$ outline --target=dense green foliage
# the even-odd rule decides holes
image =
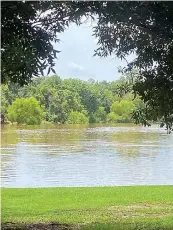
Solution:
[[[107,3],[103,2],[99,4],[95,3],[92,9],[98,16],[98,22],[94,29],[94,34],[98,39],[98,48],[96,51],[96,55],[103,57],[111,55],[114,55],[126,60],[126,57],[130,54],[135,53],[136,57],[132,62],[128,64],[124,71],[129,71],[136,67],[139,71],[138,80],[134,85],[133,88],[136,93],[141,96],[147,106],[141,110],[137,111],[134,117],[136,121],[146,124],[152,118],[153,120],[162,119],[163,123],[167,125],[167,130],[171,129],[173,122],[173,44],[172,40],[173,36],[173,6],[172,2],[136,2],[132,1],[126,2],[116,2],[108,1]],[[89,8],[86,9],[90,12]]]
[[[58,42],[58,33],[63,32],[70,23],[74,22],[78,24],[82,23],[83,16],[89,17],[95,20],[96,23],[93,29],[93,35],[98,38],[98,47],[94,54],[103,57],[113,54],[123,59],[128,55],[132,53],[136,53],[136,59],[129,63],[126,70],[130,70],[135,67],[139,70],[138,80],[134,85],[134,91],[141,96],[147,106],[138,110],[134,116],[135,122],[141,122],[146,125],[150,119],[154,120],[161,119],[168,129],[172,128],[173,120],[173,64],[172,60],[173,54],[173,6],[172,2],[147,2],[121,1],[117,2],[109,1],[92,1],[86,2],[74,1],[70,2],[44,1],[27,1],[13,2],[2,1],[2,8],[2,81],[7,82],[9,81],[24,84],[30,81],[33,76],[41,76],[44,69],[48,68],[48,72],[53,71],[54,61],[58,52],[52,47],[52,41]],[[88,112],[92,111],[88,104]],[[96,101],[92,101],[95,105]]]
[[[131,119],[130,115],[132,114],[133,110],[135,107],[135,106],[133,102],[134,101],[123,100],[121,101],[116,101],[112,104],[111,108],[111,112],[108,116],[111,122],[112,121],[116,122],[118,121],[122,121],[129,122]]]
[[[27,124],[29,125],[40,124],[42,120],[43,114],[43,112],[38,101],[35,98],[31,97],[29,98],[18,98],[10,105],[9,106],[7,111],[8,115],[8,119],[12,122],[16,122],[19,124]]]
[[[77,79],[67,79],[63,80],[57,76],[50,77],[44,77],[34,80],[31,84],[21,87],[16,84],[2,85],[1,89],[2,93],[2,111],[9,120],[13,122],[15,121],[19,123],[35,124],[40,123],[40,119],[50,122],[75,124],[96,123],[102,123],[109,122],[107,123],[124,122],[133,122],[132,116],[132,112],[140,106],[144,105],[142,101],[138,97],[134,98],[132,90],[132,86],[129,80],[129,76],[123,77],[119,80],[112,82],[98,82],[93,80],[85,81]],[[39,111],[39,102],[44,112],[42,117],[41,108]]]
[[[2,45],[2,82],[6,82],[10,81],[19,83],[22,85],[30,81],[33,76],[38,76],[43,75],[43,70],[49,67],[48,72],[52,71],[55,72],[53,68],[54,66],[54,59],[59,51],[58,51],[53,48],[52,41],[56,42],[60,41],[57,38],[56,34],[64,31],[65,27],[68,25],[68,17],[69,11],[66,3],[46,1],[3,1],[1,5],[2,13],[2,18],[1,22],[2,26],[2,35],[1,39]],[[57,12],[53,14],[50,10],[54,10],[56,7]]]
[[[70,124],[85,124],[89,122],[88,118],[83,114],[79,112],[71,112],[68,117],[67,122]]]

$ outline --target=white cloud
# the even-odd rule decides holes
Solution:
[[[69,67],[73,69],[82,70],[80,71],[84,70],[84,67],[74,62],[69,62],[68,64],[68,68]]]
[[[122,75],[118,71],[119,66],[123,67],[127,65],[126,61],[118,59],[115,55],[109,56],[110,57],[101,58],[97,56],[93,57],[94,51],[98,47],[96,43],[98,39],[92,36],[93,30],[92,32],[92,27],[85,27],[85,25],[77,26],[73,24],[63,33],[59,34],[58,37],[62,42],[55,44],[55,49],[63,51],[59,54],[59,58],[56,62],[55,69],[58,75],[65,79],[70,77],[75,78],[79,78],[85,80],[92,78],[99,81],[106,80],[110,81],[118,79]],[[133,55],[129,55],[131,56],[127,57],[128,63],[134,59]]]

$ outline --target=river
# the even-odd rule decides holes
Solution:
[[[167,134],[164,128],[160,129],[157,125],[147,128],[130,124],[117,124],[113,125],[101,124],[92,124],[88,125],[44,125],[38,126],[2,125],[1,130],[1,187],[44,187],[67,186],[109,186],[132,185],[166,185],[173,184],[173,134]]]

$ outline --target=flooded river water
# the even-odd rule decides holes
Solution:
[[[93,125],[50,125],[32,126],[2,125],[1,130],[1,187],[39,187],[72,186],[99,186],[132,185],[144,185],[173,184],[173,133],[168,135],[164,129],[160,129],[156,125],[150,128],[146,128],[129,124],[107,125],[91,124]]]

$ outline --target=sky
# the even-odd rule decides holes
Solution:
[[[97,57],[93,57],[94,51],[97,47],[97,42],[96,38],[92,34],[92,30],[91,23],[87,23],[80,26],[73,24],[68,28],[65,32],[58,35],[58,39],[61,39],[60,43],[55,44],[54,48],[61,51],[58,55],[58,59],[55,60],[56,64],[54,69],[59,77],[64,78],[78,78],[84,80],[95,79],[93,80],[104,81],[102,80],[112,81],[117,79],[122,75],[118,71],[118,67],[122,67],[127,65],[125,60],[121,61],[121,60],[115,57],[109,57],[103,58]],[[134,57],[132,55],[127,58],[128,61],[132,61]]]

